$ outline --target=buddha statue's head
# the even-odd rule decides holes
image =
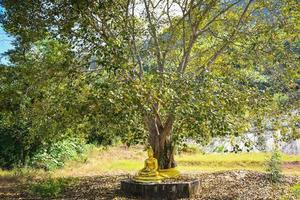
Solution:
[[[150,147],[152,146],[148,147],[147,151],[148,155],[149,158],[153,158],[153,153],[154,155],[152,148]]]

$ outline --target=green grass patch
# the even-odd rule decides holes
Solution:
[[[266,161],[270,158],[271,154],[267,153],[240,153],[236,154],[232,153],[228,153],[220,154],[215,153],[211,154],[186,154],[180,155],[175,158],[178,163],[179,169],[183,171],[206,171],[211,172],[215,171],[236,170],[246,170],[265,171],[265,165]],[[300,155],[290,155],[282,154],[282,159],[283,163],[300,161]],[[286,168],[288,169],[283,169],[283,173],[287,174],[300,175],[300,169],[290,169]]]
[[[12,174],[11,171],[5,170],[0,169],[0,177],[3,176],[10,176]]]
[[[300,199],[300,184],[295,184],[297,185],[292,186],[291,189],[293,195],[298,199]]]
[[[185,154],[177,155],[175,159],[178,164],[178,169],[182,171],[191,172],[199,171],[210,172],[230,170],[246,170],[265,171],[265,164],[266,160],[271,156],[267,153],[243,153],[235,154],[231,153],[225,154],[206,154],[196,153],[194,154]],[[137,171],[143,167],[143,160],[132,159],[128,159],[114,160],[108,162],[101,165],[101,170],[104,171],[111,171],[111,172],[120,170],[123,171]],[[300,161],[300,156],[292,155],[282,155],[283,162],[291,162]],[[300,174],[300,168],[299,171],[288,170],[283,170],[288,174]]]
[[[198,161],[204,163],[209,163],[213,162],[222,163],[226,162],[235,163],[249,163],[264,162],[271,155],[268,153],[237,153],[239,154],[231,153],[223,153],[225,154],[218,153],[219,154],[215,153],[211,154],[186,154],[180,155],[176,157],[176,160],[180,162],[191,162]],[[289,162],[300,161],[300,155],[290,155],[282,154],[282,158],[284,162]]]
[[[76,179],[70,178],[46,178],[30,184],[29,185],[28,193],[32,195],[32,196],[36,196],[44,198],[49,198],[58,197],[65,189],[67,187],[74,183],[74,180]]]
[[[266,160],[270,157],[270,154],[264,153],[243,153],[235,154],[231,153],[225,154],[214,154],[191,153],[185,154],[177,155],[175,159],[177,161],[179,170],[184,171],[190,172],[197,171],[205,171],[209,172],[231,170],[246,170],[265,171],[265,164]],[[103,172],[126,171],[136,171],[140,170],[143,166],[143,159],[146,159],[146,157],[142,157],[139,159],[135,158],[131,159],[114,159],[112,158],[108,161],[102,162],[97,169]],[[283,162],[291,162],[300,161],[300,156],[290,155],[282,155]],[[289,174],[296,174],[300,172],[285,171]]]
[[[143,162],[141,162],[137,160],[119,160],[109,163],[107,167],[106,168],[111,171],[118,170],[130,171],[137,170],[141,169],[143,166]]]
[[[43,176],[48,173],[55,177],[74,177],[81,176],[100,175],[104,173],[113,173],[126,172],[134,173],[143,168],[144,161],[147,157],[146,153],[140,148],[133,148],[126,149],[119,147],[105,149],[101,148],[93,148],[87,155],[87,161],[83,162],[72,160],[68,161],[64,167],[60,169],[56,169],[48,172],[43,173],[35,170],[34,173],[39,173]],[[265,153],[240,153],[236,154],[232,153],[218,153],[209,154],[195,153],[183,153],[174,157],[178,165],[178,169],[184,173],[214,172],[218,171],[235,170],[244,170],[265,171],[266,167],[265,162],[270,158],[271,154]],[[288,155],[282,154],[282,160],[284,164],[288,164],[283,169],[283,174],[294,175],[300,175],[300,168],[298,162],[300,162],[300,155]],[[4,175],[12,174],[12,172],[0,171],[0,175]],[[18,173],[24,174],[21,169]]]

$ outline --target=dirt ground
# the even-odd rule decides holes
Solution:
[[[254,200],[258,199],[263,200],[267,200],[283,199],[292,200],[297,198],[291,195],[290,188],[292,185],[300,183],[300,177],[285,176],[280,184],[271,184],[264,173],[249,171],[228,171],[224,172],[196,174],[190,175],[200,180],[201,186],[198,195],[191,199],[214,200]],[[108,199],[136,199],[132,197],[125,197],[120,188],[120,180],[128,178],[128,175],[121,174],[119,175],[95,176],[85,177],[80,177],[76,183],[66,188],[57,200],[85,200]],[[11,200],[16,199],[25,200],[42,199],[40,198],[31,196],[23,189],[27,186],[16,177],[0,177],[0,199],[3,200],[7,199]]]

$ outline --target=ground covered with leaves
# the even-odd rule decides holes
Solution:
[[[293,191],[292,187],[300,183],[300,177],[296,176],[287,176],[283,177],[281,183],[273,184],[268,181],[266,174],[252,171],[228,171],[224,172],[219,172],[188,175],[200,180],[201,186],[198,195],[192,199],[219,200],[236,200],[240,199],[244,200],[259,199],[286,199],[288,200],[297,199],[297,191]],[[36,181],[39,185],[39,180],[29,179],[25,180],[14,177],[2,177],[0,180],[0,199],[21,199],[25,200],[34,199],[55,199],[59,200],[66,199],[70,200],[75,199],[136,199],[133,197],[126,197],[120,189],[120,181],[127,178],[131,175],[122,174],[117,175],[110,175],[83,177],[77,178],[63,182],[59,181],[56,183],[66,183],[56,195],[56,197],[38,197],[37,193],[32,193],[32,187]],[[45,194],[49,188],[45,187],[41,194]]]

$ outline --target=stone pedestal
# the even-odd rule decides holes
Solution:
[[[186,198],[193,197],[198,191],[200,185],[200,181],[198,180],[185,181],[181,182],[177,182],[147,183],[143,183],[135,182],[129,179],[127,180],[122,180],[121,183],[121,189],[126,195],[131,196],[141,197],[143,199],[158,199],[156,200],[162,199],[166,199],[168,200],[182,198]]]

